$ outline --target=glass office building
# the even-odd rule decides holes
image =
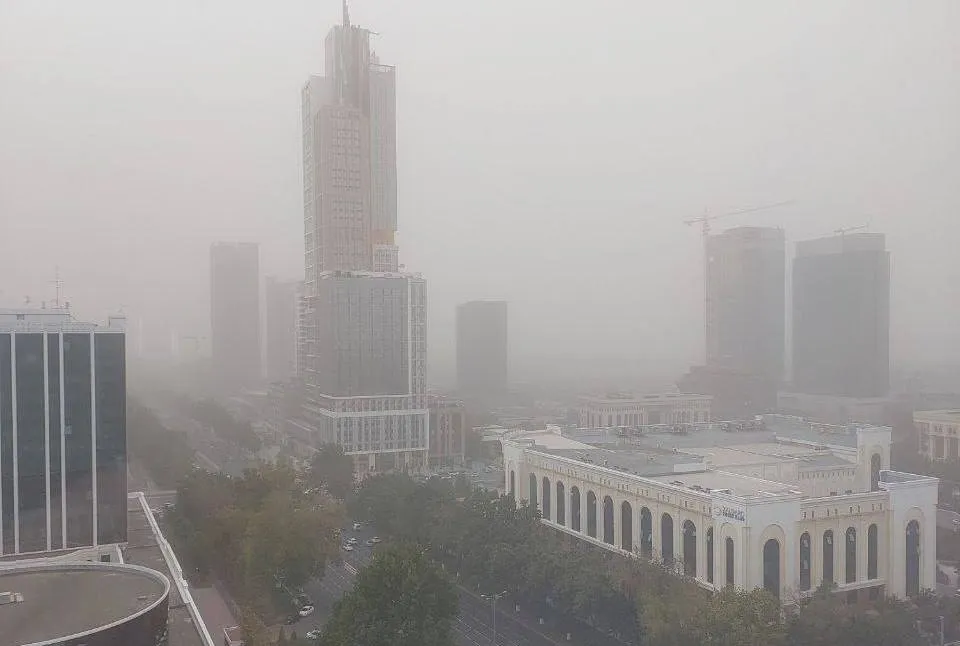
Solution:
[[[65,308],[34,310],[0,310],[0,555],[22,554],[124,542],[126,538],[126,410],[124,318],[111,318],[107,326],[76,322]]]

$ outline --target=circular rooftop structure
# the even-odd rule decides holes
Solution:
[[[49,646],[75,642],[78,638],[89,637],[92,643],[101,643],[100,639],[116,639],[115,643],[135,645],[159,643],[156,638],[167,630],[167,602],[170,589],[170,581],[161,573],[138,566],[94,562],[90,563],[31,564],[0,566],[0,633],[3,643],[15,646]]]

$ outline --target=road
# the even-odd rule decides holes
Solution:
[[[497,605],[497,641],[493,641],[493,615],[491,605],[462,591],[460,595],[460,612],[451,626],[457,646],[556,646],[557,642],[522,625],[515,619],[512,604],[505,600]],[[374,535],[368,527],[354,532],[351,526],[343,530],[343,538],[357,537],[358,543],[352,552],[342,551],[343,564],[329,564],[323,577],[320,581],[314,580],[304,586],[304,590],[314,603],[315,613],[287,629],[294,628],[300,636],[312,629],[321,628],[331,614],[336,601],[352,589],[357,570],[369,561],[376,547],[368,547],[364,542]]]

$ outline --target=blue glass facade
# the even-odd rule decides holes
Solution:
[[[0,337],[0,547],[0,554],[28,553],[126,541],[125,335],[113,332],[0,331]]]

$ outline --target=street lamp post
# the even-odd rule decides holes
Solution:
[[[499,593],[489,595],[481,594],[481,597],[485,600],[492,602],[493,622],[492,626],[493,630],[493,642],[494,646],[497,644],[496,621],[496,602],[507,594],[507,590]]]

